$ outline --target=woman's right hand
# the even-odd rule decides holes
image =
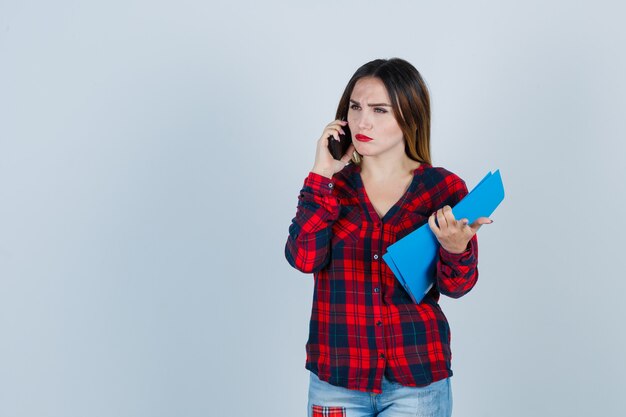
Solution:
[[[318,141],[314,166],[311,172],[330,178],[336,173],[342,170],[349,162],[355,149],[352,142],[346,152],[340,160],[334,159],[328,148],[329,140],[339,140],[339,134],[345,134],[345,133],[341,126],[346,126],[348,122],[346,121],[336,120],[327,125]]]

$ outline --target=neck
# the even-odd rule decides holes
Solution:
[[[364,156],[361,163],[361,174],[369,178],[373,178],[384,181],[384,180],[401,177],[408,175],[412,175],[414,170],[420,165],[420,163],[411,159],[403,153],[402,157],[391,157],[380,155],[376,157],[372,157]]]

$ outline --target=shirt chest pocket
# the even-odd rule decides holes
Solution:
[[[401,239],[413,231],[417,229],[423,225],[428,223],[428,218],[429,214],[424,210],[419,211],[412,211],[405,214],[401,219],[395,226],[395,235],[397,240]]]
[[[342,206],[339,218],[332,226],[332,242],[333,250],[342,247],[355,245],[359,240],[362,227],[362,219],[361,212],[357,206]]]

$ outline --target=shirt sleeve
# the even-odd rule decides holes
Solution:
[[[285,249],[285,256],[290,265],[299,270],[306,273],[316,272],[325,267],[329,260],[330,246],[332,235],[332,224],[338,219],[340,208],[338,199],[335,195],[333,180],[315,173],[311,172],[305,180],[299,196],[296,214],[289,228],[289,234]]]
[[[468,243],[466,250],[459,254],[454,254],[447,251],[441,246],[439,248],[439,258],[437,264],[437,282],[440,293],[453,298],[458,298],[466,294],[473,288],[477,281],[478,277],[478,248],[477,235],[474,235]],[[463,180],[455,176],[449,187],[451,194],[446,204],[454,206],[469,193]]]

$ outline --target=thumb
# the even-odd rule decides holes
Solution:
[[[341,162],[345,163],[343,164],[349,164],[347,163],[351,160],[354,150],[355,152],[355,148],[353,144],[350,144],[350,145],[343,157],[341,158]]]
[[[481,217],[477,219],[469,226],[471,227],[475,234],[478,230],[479,230],[481,226],[485,224],[489,224],[493,223],[493,220],[492,220],[487,217]]]

